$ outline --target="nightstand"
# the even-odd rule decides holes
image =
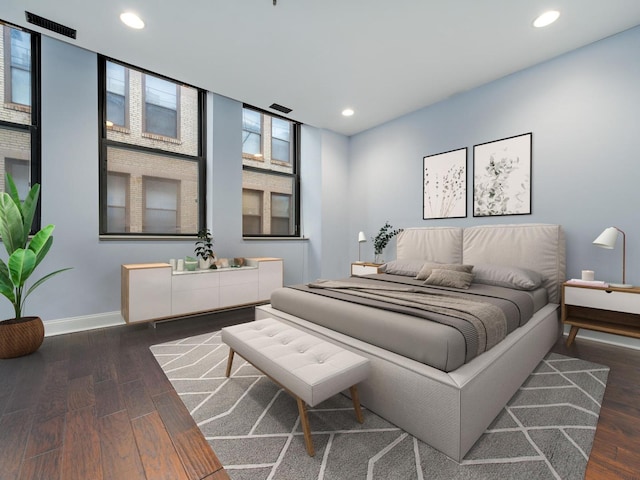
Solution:
[[[360,275],[375,274],[379,273],[379,268],[382,264],[375,263],[359,262],[351,263],[351,275],[360,276]]]
[[[637,338],[640,338],[640,287],[626,288],[582,286],[564,283],[562,289],[562,297],[561,316],[563,324],[572,326],[565,345],[570,346],[580,328]]]

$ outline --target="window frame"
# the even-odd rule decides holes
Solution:
[[[103,55],[98,55],[98,107],[99,141],[99,234],[101,239],[114,239],[119,237],[129,239],[139,238],[144,239],[191,238],[196,236],[198,232],[206,223],[206,92],[202,89],[185,83]],[[162,156],[166,156],[196,162],[198,173],[198,225],[195,231],[185,233],[107,232],[107,188],[108,166],[108,147]],[[117,141],[107,138],[107,132],[114,127],[106,127],[106,61],[116,63],[139,72],[144,76],[148,74],[173,83],[195,89],[198,97],[197,155],[193,156],[177,152]],[[152,134],[154,139],[167,140],[171,143],[176,142],[175,138],[161,136],[144,132],[144,118],[141,125],[141,136],[148,139]],[[144,110],[144,98],[140,107]],[[178,109],[180,95],[178,95]]]
[[[41,229],[41,206],[43,189],[41,171],[41,37],[39,33],[11,24],[0,19],[0,23],[3,27],[3,35],[10,27],[30,34],[31,62],[31,105],[27,106],[6,101],[6,95],[4,106],[13,109],[30,113],[31,124],[21,124],[0,119],[0,128],[21,131],[30,135],[30,187],[36,183],[40,185],[40,197],[37,204],[30,233],[34,234]],[[4,70],[5,96],[7,85],[7,73],[11,75],[10,66]],[[7,61],[5,48],[5,68]]]
[[[244,239],[250,239],[254,238],[265,239],[276,239],[289,238],[294,239],[301,238],[301,206],[300,177],[301,123],[295,120],[279,115],[273,113],[245,103],[242,108],[256,111],[261,114],[286,121],[292,123],[291,140],[291,153],[292,157],[288,163],[274,158],[275,164],[283,164],[290,165],[293,173],[289,173],[276,170],[271,170],[244,164],[245,159],[254,161],[258,160],[243,152],[241,156],[243,161],[242,168],[243,172],[252,172],[267,175],[281,176],[291,179],[293,191],[291,194],[292,200],[292,207],[294,211],[292,219],[293,225],[293,233],[287,235],[279,234],[244,234],[244,228],[242,235]],[[262,135],[261,144],[265,142],[264,135],[265,123],[262,119],[261,124]],[[266,216],[262,215],[263,223]],[[257,189],[247,187],[247,189],[255,190]],[[263,153],[265,149],[261,146]],[[245,189],[244,183],[242,188]]]

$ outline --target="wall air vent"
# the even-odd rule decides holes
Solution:
[[[290,113],[293,110],[289,108],[275,103],[273,103],[269,108],[279,111],[286,114]]]
[[[37,15],[30,12],[25,11],[25,15],[27,22],[70,38],[76,39],[76,30],[53,21]]]

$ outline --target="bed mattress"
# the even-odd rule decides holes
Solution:
[[[446,372],[453,371],[475,357],[475,348],[473,335],[453,322],[449,316],[441,313],[419,311],[410,307],[393,304],[380,300],[363,300],[343,291],[319,291],[304,284],[275,290],[271,298],[271,304],[276,309],[304,319],[412,359]],[[439,287],[425,287],[422,282],[409,277],[384,274],[352,277],[344,281],[361,283],[365,285],[394,285],[409,286],[428,293],[445,294],[490,303],[505,311],[507,334],[526,323],[534,313],[547,304],[546,289],[524,291],[473,283],[468,290]]]

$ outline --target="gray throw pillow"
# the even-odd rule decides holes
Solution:
[[[444,264],[432,262],[425,262],[422,267],[418,273],[415,278],[419,280],[426,280],[431,274],[434,269],[438,269],[458,271],[469,273],[471,273],[473,269],[473,265],[455,264]]]
[[[464,289],[468,289],[474,277],[475,276],[471,273],[460,271],[444,269],[433,269],[429,277],[425,280],[424,284]]]

